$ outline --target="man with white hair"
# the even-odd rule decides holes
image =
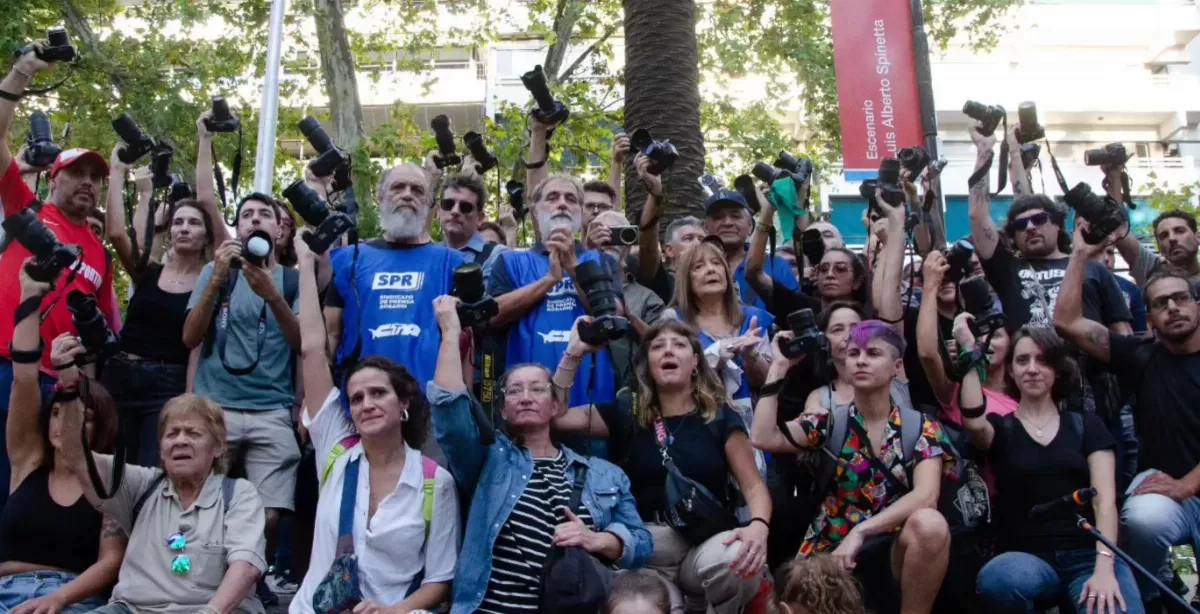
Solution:
[[[336,349],[336,364],[348,366],[362,357],[373,355],[385,356],[403,365],[422,383],[432,379],[434,365],[427,357],[436,355],[441,338],[432,306],[434,298],[451,293],[453,270],[466,261],[460,252],[432,242],[428,233],[432,192],[429,180],[420,167],[404,164],[383,172],[379,186],[379,221],[384,236],[357,244],[332,250],[333,280],[327,293],[324,312],[331,343]]]
[[[582,226],[583,187],[579,179],[563,174],[555,174],[542,181],[532,192],[532,212],[537,222],[539,239],[527,252],[505,251],[493,267],[488,282],[488,292],[498,300],[499,313],[491,322],[497,328],[508,327],[506,365],[535,362],[554,370],[560,361],[570,361],[577,374],[570,398],[570,407],[612,401],[615,396],[613,369],[607,348],[582,357],[565,354],[573,323],[579,316],[588,314],[584,289],[575,283],[577,265],[586,262],[600,262],[609,274],[616,290],[622,287],[617,262],[598,251],[585,249],[575,238]]]

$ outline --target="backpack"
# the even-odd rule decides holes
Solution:
[[[438,468],[436,461],[426,455],[422,455],[423,482],[422,486],[423,498],[423,507],[422,514],[425,526],[425,534],[427,540],[429,536],[434,509],[434,497],[436,472]],[[331,473],[336,460],[360,441],[360,436],[356,434],[346,436],[336,443],[331,450],[319,477],[319,490],[323,488]]]
[[[158,476],[153,480],[139,496],[132,509],[130,520],[129,536],[132,536],[134,527],[142,509],[152,494],[166,478],[165,472],[160,472]],[[236,485],[236,479],[226,476],[222,476],[222,484],[221,491],[223,503],[226,511],[229,509],[233,496]]]

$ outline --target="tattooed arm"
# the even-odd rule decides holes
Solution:
[[[980,180],[970,187],[969,196],[969,219],[971,230],[971,238],[975,245],[976,253],[981,260],[987,260],[992,257],[999,243],[999,237],[996,226],[990,215],[990,202],[989,191],[990,171],[982,175]],[[996,142],[996,135],[984,136],[978,133],[979,125],[977,121],[970,129],[970,135],[977,148],[977,157],[975,172],[991,166],[994,156],[993,148]]]
[[[1090,356],[1107,363],[1111,357],[1110,347],[1111,343],[1109,329],[1099,322],[1086,319],[1083,314],[1083,285],[1086,274],[1086,268],[1089,258],[1083,248],[1077,247],[1071,255],[1066,272],[1058,293],[1053,319],[1055,327],[1061,336],[1077,345]]]

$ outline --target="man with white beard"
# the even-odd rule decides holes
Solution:
[[[587,250],[575,238],[582,225],[583,185],[578,179],[564,174],[555,174],[542,181],[532,192],[532,212],[537,222],[539,240],[527,252],[505,251],[493,266],[487,285],[489,294],[497,299],[500,313],[491,321],[494,328],[508,327],[505,364],[539,363],[554,371],[560,361],[570,362],[577,372],[569,401],[571,407],[609,402],[615,398],[614,374],[607,347],[591,355],[571,356],[566,351],[572,325],[579,316],[587,315],[585,290],[574,283],[578,263],[599,261],[611,275],[615,289],[621,290],[621,282],[616,261],[596,250]]]
[[[432,242],[428,233],[431,187],[425,173],[416,165],[404,164],[383,172],[379,187],[379,221],[384,236],[355,245],[341,247],[332,251],[333,279],[326,297],[324,313],[331,345],[336,347],[336,366],[346,367],[366,356],[380,355],[391,359],[406,367],[423,387],[433,376],[434,362],[428,358],[436,355],[441,339],[433,307],[434,298],[451,293],[453,270],[465,261],[460,252]]]

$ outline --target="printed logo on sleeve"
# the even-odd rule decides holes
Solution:
[[[543,343],[567,343],[570,339],[570,330],[564,331],[552,331],[547,333],[537,332],[542,337]]]
[[[391,323],[372,329],[368,329],[373,340],[383,338],[398,336],[404,336],[419,337],[421,333],[419,325],[413,324]]]
[[[417,271],[415,272],[380,272],[375,274],[372,283],[372,290],[410,291],[414,292],[420,290],[423,284],[425,273]]]

